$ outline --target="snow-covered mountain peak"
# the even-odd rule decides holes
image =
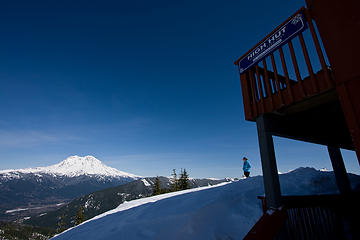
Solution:
[[[52,172],[63,175],[71,176],[90,175],[99,175],[117,177],[129,177],[136,178],[135,175],[120,171],[114,168],[105,165],[101,161],[94,157],[89,155],[83,157],[75,155],[67,158],[61,162],[57,164],[47,167],[43,168],[44,170]]]
[[[54,165],[60,168],[66,167],[66,168],[70,167],[71,168],[73,167],[78,168],[89,167],[92,169],[99,167],[106,167],[101,161],[94,157],[89,155],[83,157],[75,155],[67,158],[58,164]]]
[[[138,178],[136,175],[117,170],[117,169],[107,166],[99,160],[93,156],[88,155],[83,157],[75,155],[69,157],[57,164],[45,167],[30,168],[26,169],[10,170],[6,170],[0,171],[0,173],[4,173],[8,172],[15,173],[13,172],[28,173],[43,173],[52,174],[71,177],[75,177],[83,175],[96,175],[108,177],[115,177]]]

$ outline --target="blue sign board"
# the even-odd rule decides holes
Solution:
[[[298,34],[305,30],[307,27],[306,21],[303,13],[299,13],[291,19],[280,28],[276,32],[271,35],[264,41],[256,46],[249,54],[244,57],[238,62],[239,66],[240,74],[246,71],[253,66],[270,54],[293,38]]]

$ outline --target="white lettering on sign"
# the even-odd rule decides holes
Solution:
[[[278,41],[285,32],[286,30],[286,26],[285,26],[282,28],[267,39],[254,50],[250,53],[247,57],[248,60],[252,60],[253,58],[257,58],[260,53],[269,48],[273,45],[276,44],[277,46],[278,42]]]
[[[289,41],[298,34],[303,31],[307,28],[305,17],[302,13],[298,13],[298,14],[283,25],[266,39],[251,50],[250,53],[238,61],[239,70],[241,74],[248,69],[260,61],[272,52]]]

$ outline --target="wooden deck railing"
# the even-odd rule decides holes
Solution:
[[[304,32],[299,34],[282,46],[269,54],[266,58],[262,59],[256,64],[244,72],[240,74],[243,100],[246,120],[254,121],[258,115],[266,113],[278,111],[285,107],[329,90],[334,88],[334,81],[330,69],[327,65],[324,56],[311,16],[306,8],[302,8],[293,15],[240,58],[235,63],[239,68],[240,72],[240,60],[256,49],[259,45],[271,36],[295,16],[300,13],[304,14],[308,27]],[[302,77],[300,68],[298,62],[295,52],[301,52],[305,61],[307,76]],[[303,36],[308,30],[316,50],[316,54],[309,54],[307,44]],[[320,62],[321,69],[318,71],[314,71],[314,61]],[[293,43],[297,38],[300,43],[301,49],[295,49]],[[290,56],[285,55],[284,50],[287,47]],[[292,80],[288,70],[295,73]],[[276,61],[275,54],[280,57],[280,61]],[[279,74],[281,68],[283,75]]]
[[[286,212],[286,220],[283,220],[276,215],[267,217],[267,227],[272,226],[280,229],[279,223],[283,225],[282,238],[291,240],[292,239],[306,240],[317,239],[321,240],[326,239],[356,239],[360,231],[354,227],[358,221],[358,213],[359,209],[348,209],[349,199],[353,203],[358,203],[360,197],[360,193],[354,193],[346,199],[340,195],[324,195],[302,196],[282,196],[283,208]],[[271,239],[275,239],[273,231],[270,231],[268,235],[265,227],[261,226],[261,218],[253,228],[243,240],[259,239],[258,236],[264,236],[269,235]],[[268,210],[263,196],[258,197],[262,202],[265,217]],[[358,204],[350,204],[349,206],[358,206]]]

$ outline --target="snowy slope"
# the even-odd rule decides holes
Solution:
[[[264,193],[262,176],[257,176],[227,184],[221,184],[215,187],[208,187],[167,194],[123,203],[117,208],[91,219],[86,222],[53,238],[56,239],[93,239],[125,239],[129,240],[156,239],[195,239],[213,240],[224,239],[242,239],[249,230],[256,222],[262,214],[260,201],[255,198]],[[310,168],[302,168],[280,176],[282,194],[301,195],[324,193],[335,193],[337,190],[332,172],[323,172]],[[352,175],[351,180],[360,185],[360,177]]]
[[[28,173],[39,174],[43,173],[47,174],[63,176],[71,177],[75,177],[83,175],[98,175],[112,177],[118,177],[139,178],[136,175],[120,171],[114,168],[109,167],[104,164],[99,160],[92,156],[85,156],[83,157],[75,155],[67,158],[61,162],[57,164],[45,167],[30,168],[26,169],[8,170],[1,170],[0,174],[10,177],[16,177],[18,173]]]
[[[65,219],[66,226],[69,227],[73,226],[72,220],[70,216],[75,216],[79,210],[79,206],[84,206],[84,213],[87,218],[91,218],[115,208],[126,201],[130,201],[144,197],[151,196],[156,178],[152,177],[150,178],[144,178],[110,188],[99,191],[93,192],[87,195],[84,195],[72,201],[68,204],[64,204],[59,210],[49,212],[45,215],[39,216],[35,216],[23,223],[42,227],[57,228],[58,219],[65,213],[69,217]],[[228,180],[191,179],[190,182],[190,188],[196,188],[203,186],[215,185]],[[171,180],[165,177],[158,177],[161,189],[170,189]]]

